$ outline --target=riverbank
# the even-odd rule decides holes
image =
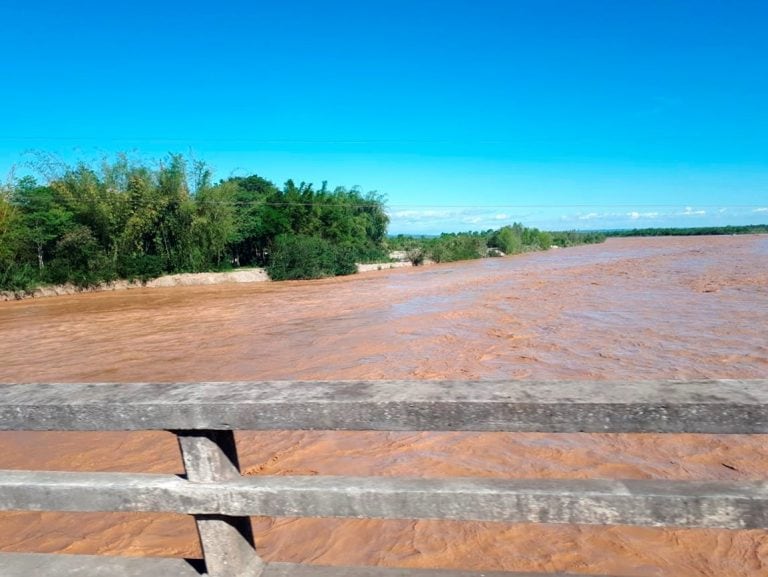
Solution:
[[[180,286],[208,285],[228,283],[240,283],[263,282],[271,280],[265,270],[261,268],[250,268],[224,272],[186,273],[161,276],[144,283],[140,281],[119,280],[90,287],[79,287],[70,283],[62,285],[50,285],[38,287],[30,291],[8,291],[0,292],[0,301],[21,300],[29,298],[39,298],[70,295],[82,293],[124,290],[139,288],[154,288]]]
[[[71,295],[82,293],[113,291],[141,288],[162,288],[178,286],[215,285],[217,284],[267,282],[271,280],[265,269],[255,267],[222,272],[186,273],[161,276],[146,282],[122,280],[105,283],[92,287],[79,287],[73,284],[41,286],[29,291],[0,291],[0,301],[9,301]],[[413,266],[410,262],[383,262],[383,263],[357,264],[357,272],[362,273]]]

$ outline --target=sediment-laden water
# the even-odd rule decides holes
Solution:
[[[507,258],[388,271],[320,281],[148,289],[0,303],[0,382],[207,381],[279,379],[656,379],[768,378],[768,236],[611,239],[604,244]],[[768,575],[768,531],[727,531],[410,521],[254,519],[254,527],[261,552],[267,559],[332,564],[363,564],[655,576]],[[764,436],[676,435],[274,432],[238,434],[242,465],[247,474],[319,474],[591,478],[768,479],[768,439]],[[188,518],[163,515],[8,513],[0,515],[0,548],[7,550],[194,556],[199,554],[193,524]],[[182,472],[174,438],[165,433],[0,433],[0,468]]]

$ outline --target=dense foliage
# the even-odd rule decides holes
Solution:
[[[341,246],[319,237],[282,234],[276,238],[272,246],[270,262],[267,269],[271,280],[283,280],[312,279],[333,276],[354,274],[357,269],[354,251],[347,247]]]
[[[562,248],[586,244],[593,244],[605,242],[606,237],[605,233],[590,231],[583,232],[579,231],[559,231],[551,233],[552,245]]]
[[[23,290],[41,283],[74,283],[83,287],[119,278],[147,279],[167,273],[219,270],[236,265],[264,265],[283,278],[299,278],[301,271],[290,269],[298,254],[320,255],[321,268],[306,272],[310,277],[353,272],[350,263],[383,259],[388,221],[381,196],[345,188],[328,189],[325,183],[316,191],[311,184],[288,182],[281,188],[258,176],[236,177],[212,184],[210,171],[203,165],[174,154],[155,168],[123,158],[97,166],[82,164],[65,168],[43,185],[28,176],[0,188],[0,289]]]

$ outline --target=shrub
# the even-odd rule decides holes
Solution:
[[[138,279],[143,283],[163,275],[165,271],[165,263],[163,257],[156,255],[150,255],[138,253],[124,255],[118,259],[118,273],[120,277],[130,280]]]
[[[57,284],[70,282],[80,287],[88,287],[97,285],[103,282],[115,280],[116,272],[109,258],[101,251],[95,238],[89,227],[81,225],[75,227],[63,235],[57,242],[54,257],[45,270],[45,279]]]
[[[311,236],[282,234],[278,236],[271,247],[270,260],[267,270],[272,280],[289,280],[322,278],[331,276],[352,274],[356,272],[357,268],[354,257],[354,251],[347,247],[339,247],[322,238]]]
[[[0,290],[19,291],[29,291],[39,284],[39,278],[36,269],[30,265],[26,263],[17,264],[13,263],[6,265],[0,264]]]
[[[431,241],[429,249],[429,256],[436,262],[449,262],[453,261],[477,259],[485,255],[486,248],[485,239],[479,236],[467,233],[462,233],[458,234],[445,234]]]
[[[414,247],[406,250],[406,258],[410,261],[413,266],[421,266],[424,262],[426,256],[423,249],[420,247]]]

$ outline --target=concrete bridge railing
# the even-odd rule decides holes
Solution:
[[[322,567],[265,562],[257,555],[248,516],[438,519],[548,523],[609,524],[737,529],[768,528],[768,482],[684,482],[641,480],[578,480],[418,479],[364,477],[240,476],[233,430],[304,430],[614,432],[768,434],[768,380],[722,380],[693,382],[399,382],[257,382],[169,384],[0,384],[0,430],[110,431],[171,430],[177,435],[187,475],[22,471],[0,470],[0,511],[119,511],[183,513],[195,516],[204,555],[203,562],[172,559],[9,553],[0,554],[0,574],[10,577],[41,575],[96,577],[200,577],[280,577],[467,576],[481,573],[400,569]]]

